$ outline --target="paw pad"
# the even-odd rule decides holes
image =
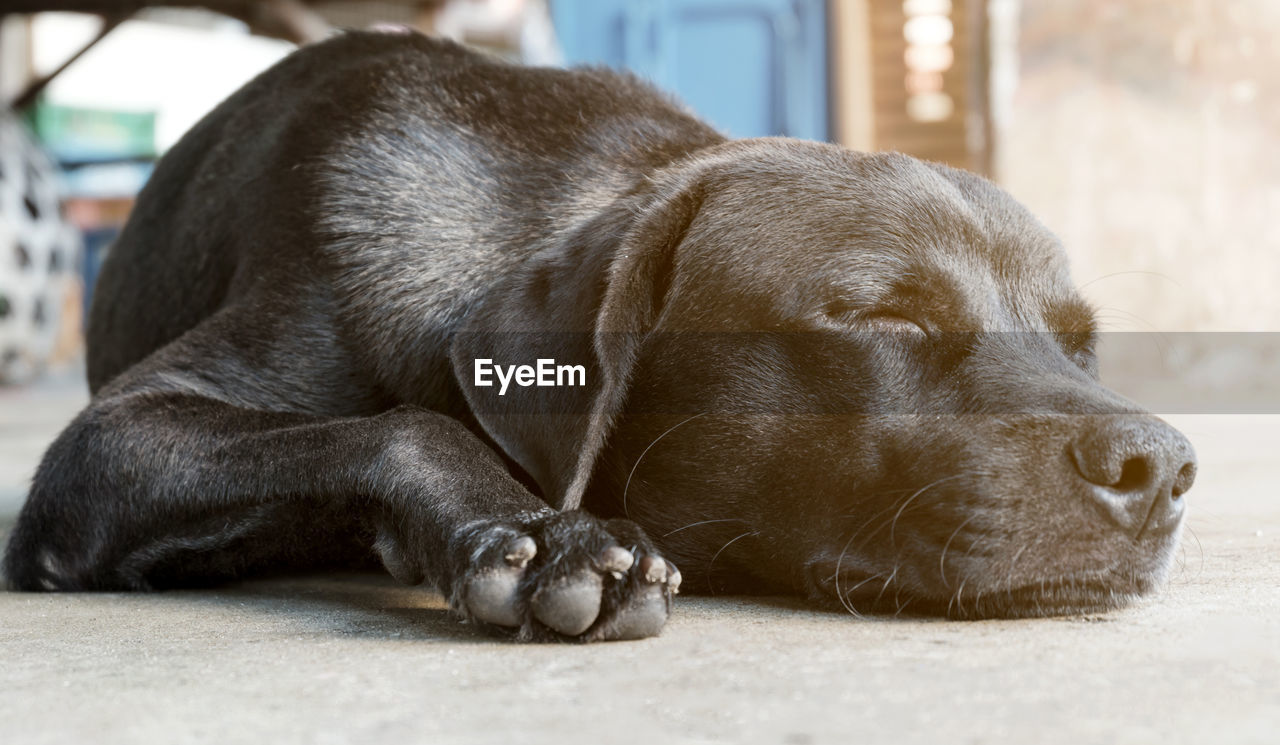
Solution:
[[[604,522],[583,513],[569,512],[536,517],[520,525],[504,520],[472,534],[461,552],[469,558],[460,569],[463,573],[454,606],[469,617],[494,626],[518,629],[520,639],[572,638],[582,640],[634,639],[657,635],[668,617],[671,595],[677,592],[681,576],[676,568],[656,553],[638,527],[623,520]]]

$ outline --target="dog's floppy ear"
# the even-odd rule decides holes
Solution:
[[[673,270],[675,250],[701,205],[702,187],[695,175],[671,180],[647,193],[628,196],[525,260],[487,292],[453,340],[450,352],[454,373],[474,417],[496,444],[535,480],[547,501],[562,509],[577,508],[614,420],[621,410],[641,342],[658,318]],[[510,377],[503,393],[497,367],[510,376],[512,365],[533,367],[534,384],[522,386],[520,377]],[[539,360],[555,360],[543,364],[539,382]]]

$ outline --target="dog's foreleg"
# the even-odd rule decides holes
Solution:
[[[30,590],[145,589],[233,578],[252,568],[305,564],[309,551],[323,556],[333,540],[364,540],[395,576],[409,583],[428,582],[443,590],[460,612],[482,622],[519,629],[525,637],[619,638],[652,635],[663,625],[679,574],[654,551],[638,528],[624,521],[605,522],[578,512],[556,513],[511,477],[499,457],[458,421],[431,411],[406,406],[368,417],[324,418],[301,414],[250,410],[187,393],[136,393],[97,400],[61,434],[44,458],[6,553],[6,574],[13,587]]]

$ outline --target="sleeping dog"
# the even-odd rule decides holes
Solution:
[[[162,159],[102,270],[88,327],[90,404],[49,447],[4,557],[9,584],[21,590],[145,590],[219,582],[255,573],[379,562],[401,581],[437,586],[461,615],[521,639],[625,640],[659,633],[677,589],[803,593],[858,611],[886,607],[967,617],[1063,613],[1110,607],[1157,587],[1170,565],[1196,463],[1187,439],[1097,382],[1092,313],[1071,284],[1062,247],[1021,205],[983,178],[932,163],[781,138],[729,140],[648,86],[613,71],[520,68],[426,37],[354,33],[296,52],[222,103]]]

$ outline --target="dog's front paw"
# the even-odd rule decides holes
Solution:
[[[672,595],[679,590],[680,572],[656,552],[641,530],[628,520],[604,521],[579,511],[541,515],[521,520],[493,520],[470,526],[455,540],[455,561],[451,603],[463,615],[484,623],[516,630],[522,640],[567,639],[585,641],[645,638],[659,633],[669,614]]]

